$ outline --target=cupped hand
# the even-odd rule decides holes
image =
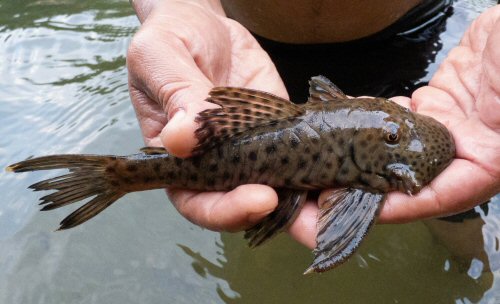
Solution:
[[[141,1],[137,0],[133,3],[140,20],[144,22],[131,42],[127,56],[130,95],[147,145],[165,147],[171,154],[181,157],[188,157],[197,142],[194,132],[198,126],[193,119],[201,111],[215,106],[205,101],[210,89],[216,86],[236,86],[264,90],[286,98],[287,93],[282,81],[271,60],[248,31],[236,22],[225,17],[218,1]],[[198,225],[214,230],[236,231],[251,227],[266,215],[273,211],[277,204],[277,195],[272,188],[262,185],[243,185],[229,192],[201,192],[173,189],[167,190],[171,200],[182,215]]]
[[[447,126],[454,138],[457,150],[456,158],[446,169],[418,194],[412,197],[401,193],[391,193],[380,214],[379,223],[401,223],[419,219],[445,216],[465,211],[487,200],[500,191],[500,5],[485,12],[472,23],[458,46],[451,51],[427,86],[421,88],[414,92],[411,98],[397,97],[391,99],[410,108],[416,112],[433,117]],[[289,231],[310,248],[315,246],[317,207],[313,204],[308,204]],[[321,194],[320,200],[328,198],[328,192]]]

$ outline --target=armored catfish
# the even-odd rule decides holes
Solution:
[[[56,169],[69,169],[69,173],[30,185],[33,190],[57,190],[41,198],[42,210],[49,210],[92,198],[60,223],[60,229],[72,228],[92,218],[128,192],[170,187],[209,191],[230,190],[242,184],[254,183],[270,185],[277,190],[279,201],[278,207],[258,224],[245,232],[251,246],[256,246],[285,229],[298,213],[305,201],[308,191],[336,187],[336,191],[320,207],[317,241],[314,261],[306,272],[322,272],[341,264],[356,250],[372,225],[389,191],[400,191],[411,195],[418,192],[444,169],[454,159],[455,151],[453,139],[445,127],[432,118],[417,114],[387,99],[349,98],[324,76],[317,76],[310,79],[310,97],[305,105],[298,105],[268,93],[242,88],[223,87],[213,88],[207,100],[221,107],[205,110],[196,118],[201,127],[194,133],[199,141],[190,158],[182,159],[169,155],[163,148],[143,148],[139,154],[126,156],[72,155],[53,155],[29,159],[9,166],[8,170],[16,172]]]

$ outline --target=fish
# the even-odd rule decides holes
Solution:
[[[28,187],[35,191],[56,190],[40,199],[41,210],[50,210],[89,199],[86,203],[61,221],[59,230],[73,228],[91,219],[127,193],[168,187],[204,191],[227,191],[243,184],[263,184],[273,187],[278,195],[278,207],[260,222],[246,231],[244,236],[252,248],[260,245],[288,227],[294,220],[304,204],[309,191],[336,188],[319,207],[317,245],[313,252],[314,260],[304,273],[323,272],[342,264],[357,250],[376,220],[388,193],[397,191],[412,195],[417,193],[445,169],[455,156],[455,147],[453,137],[444,125],[430,117],[418,114],[386,98],[349,98],[327,78],[321,75],[310,78],[309,98],[305,104],[298,104],[266,92],[236,87],[216,87],[210,91],[207,100],[220,107],[201,111],[196,118],[199,128],[194,132],[198,142],[189,158],[177,158],[160,147],[145,147],[136,154],[126,156],[106,155],[51,155],[28,159],[8,166],[6,170],[14,172],[61,169],[68,169],[69,173],[35,183]]]

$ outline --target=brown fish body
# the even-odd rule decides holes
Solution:
[[[128,156],[58,155],[35,158],[12,165],[8,169],[17,172],[51,169],[68,168],[71,173],[31,185],[34,190],[59,190],[42,198],[43,210],[50,210],[94,196],[92,200],[74,212],[61,222],[61,229],[72,228],[90,219],[128,192],[170,187],[207,191],[220,191],[231,190],[239,185],[252,183],[268,185],[277,189],[279,197],[278,208],[246,234],[251,246],[257,246],[285,228],[295,217],[305,200],[308,190],[341,187],[321,208],[315,262],[307,271],[325,271],[345,261],[359,245],[370,227],[385,198],[385,193],[396,190],[412,194],[417,192],[443,170],[453,158],[455,152],[452,138],[444,126],[431,118],[416,114],[386,99],[349,99],[326,78],[319,76],[311,80],[310,99],[305,105],[295,105],[273,95],[252,90],[233,88],[214,88],[208,100],[222,107],[201,112],[197,119],[201,126],[196,132],[200,144],[193,150],[193,157],[185,159],[173,157],[160,148],[145,148],[142,153]]]
[[[134,190],[174,187],[196,190],[217,191],[231,190],[239,185],[252,183],[268,185],[272,187],[303,190],[324,189],[336,186],[358,186],[381,192],[404,189],[391,177],[391,173],[386,167],[390,162],[400,163],[410,167],[414,161],[416,175],[425,182],[433,178],[425,175],[435,173],[426,170],[432,167],[432,159],[423,165],[415,161],[425,153],[445,153],[415,137],[412,149],[397,149],[387,146],[385,139],[387,125],[404,123],[403,128],[411,128],[405,124],[417,120],[414,113],[385,99],[363,99],[338,99],[331,102],[310,102],[304,105],[305,114],[294,119],[281,121],[275,124],[258,127],[224,142],[193,158],[181,159],[165,154],[139,154],[126,158],[120,158],[121,162],[110,162],[109,167],[117,172],[118,181],[124,187],[131,183]],[[434,141],[443,142],[442,147],[451,156],[453,152],[452,144],[446,148],[447,130],[443,128],[434,136]],[[408,142],[413,130],[408,130],[407,134],[398,135]]]

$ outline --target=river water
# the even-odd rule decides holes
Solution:
[[[38,212],[37,199],[43,195],[27,191],[27,186],[52,174],[9,174],[1,170],[0,192],[3,196],[0,206],[0,303],[453,303],[500,303],[500,257],[499,252],[500,210],[498,197],[493,199],[487,212],[477,208],[478,218],[462,222],[436,225],[419,222],[410,224],[377,226],[351,260],[337,269],[321,275],[303,276],[302,272],[312,260],[311,252],[283,235],[255,251],[248,248],[241,234],[216,233],[202,229],[183,219],[167,200],[163,190],[130,194],[85,225],[63,232],[54,232],[59,220],[69,213],[70,207],[47,213]],[[30,156],[61,153],[129,154],[144,146],[127,91],[126,49],[139,24],[127,1],[43,1],[0,1],[0,168]],[[458,41],[470,22],[495,1],[455,1],[453,15],[446,20],[445,28],[438,38],[439,46],[421,75],[410,83],[416,85],[427,81],[448,52]],[[444,228],[464,238],[458,243],[442,237]],[[359,91],[345,90],[352,94],[376,94],[358,86]]]

